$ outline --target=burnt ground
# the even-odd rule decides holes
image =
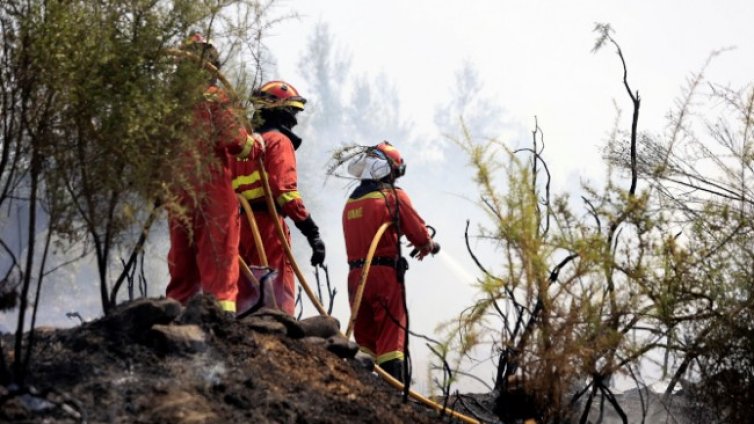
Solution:
[[[23,394],[13,393],[0,386],[0,422],[89,423],[211,423],[232,422],[265,423],[431,423],[449,420],[412,402],[404,403],[400,394],[353,359],[339,357],[328,349],[324,338],[311,337],[286,323],[252,317],[238,321],[224,315],[209,298],[198,298],[186,308],[167,300],[140,301],[120,307],[110,316],[70,329],[38,330],[28,384],[34,389]]]

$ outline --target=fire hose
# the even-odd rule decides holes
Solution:
[[[267,206],[275,226],[276,231],[285,252],[302,287],[320,315],[329,316],[306,281],[293,255],[278,215],[272,195],[267,175],[261,155],[257,160]],[[203,60],[199,57],[189,52],[172,48],[166,50],[167,54],[177,57],[191,60],[199,63],[207,70],[218,78],[228,91],[234,104],[239,104],[239,98],[233,86],[215,66]],[[415,391],[410,389],[409,395],[421,403],[438,411],[446,413],[468,424],[480,424],[480,421],[439,404]],[[392,386],[400,390],[404,390],[404,385],[381,368],[375,364],[374,371]],[[256,229],[254,240],[260,248],[258,250],[262,252],[262,242],[257,225],[251,225],[252,233]],[[378,231],[372,243],[375,247],[388,225],[383,224],[382,231]],[[250,132],[252,128],[244,112],[239,116]],[[253,275],[241,258],[242,265],[241,267],[244,272],[249,271],[249,275]],[[365,282],[367,273],[363,272],[362,279]],[[249,208],[246,216],[253,214]],[[360,288],[363,293],[362,283],[360,280]]]
[[[246,199],[242,195],[238,194],[238,198],[247,218],[252,234],[254,243],[260,259],[261,265],[269,269],[268,261],[257,223],[251,207]],[[238,257],[240,269],[244,275],[255,287],[258,291],[260,297],[258,301],[257,306],[261,306],[264,301],[264,291],[263,282],[256,278],[249,266],[239,253]],[[277,308],[274,297],[275,296],[271,296],[271,306]],[[247,312],[248,313],[252,312],[256,306]],[[243,314],[237,316],[240,318]]]
[[[357,291],[355,295],[351,310],[351,315],[345,338],[350,338],[363,296],[367,278],[376,249],[380,239],[386,230],[391,224],[391,222],[385,222],[377,230],[371,242],[362,270]],[[456,418],[466,423],[473,424],[479,424],[478,420],[474,419],[449,408],[446,408],[439,404],[411,389],[408,394],[413,398],[430,407],[439,411],[443,411]],[[404,384],[375,364],[374,371],[392,386],[399,390],[404,390]]]
[[[260,259],[261,265],[268,268],[268,262],[258,226],[251,207],[248,202],[243,196],[239,194],[238,197],[247,217],[253,237],[254,243]]]
[[[384,233],[391,223],[392,222],[384,222],[378,229],[369,247],[361,273],[359,282],[352,306],[351,310],[351,314],[345,336],[348,338],[351,336],[362,299],[366,281],[378,243]]]

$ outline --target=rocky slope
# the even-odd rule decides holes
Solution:
[[[338,331],[334,320],[315,318],[298,322],[266,310],[237,322],[221,312],[210,298],[198,297],[185,308],[170,300],[142,300],[123,305],[110,316],[67,330],[46,329],[37,332],[30,381],[32,389],[18,394],[0,387],[0,422],[91,423],[208,423],[231,422],[268,423],[428,423],[442,421],[438,414],[410,402],[403,403],[399,392],[384,383],[353,357],[355,345],[332,335]]]

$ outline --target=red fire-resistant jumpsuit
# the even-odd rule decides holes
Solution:
[[[247,199],[253,210],[268,261],[268,265],[278,271],[278,278],[273,284],[277,306],[286,313],[293,315],[295,308],[295,285],[293,268],[284,251],[283,246],[276,232],[273,219],[269,213],[264,198],[263,186],[258,168],[258,161],[237,161],[233,165],[233,188]],[[275,129],[262,133],[266,148],[264,163],[273,197],[278,207],[280,221],[290,246],[290,232],[283,218],[288,217],[298,223],[310,216],[297,189],[297,171],[295,150],[290,138]],[[262,265],[253,238],[248,220],[244,218],[241,222],[241,233],[239,252],[242,258],[250,265]],[[258,295],[249,291],[249,285],[239,280],[239,299]]]
[[[168,256],[168,265],[171,278],[166,290],[166,295],[183,303],[200,291],[214,295],[224,310],[234,311],[239,271],[238,258],[239,223],[237,198],[232,188],[230,164],[233,156],[255,158],[261,153],[261,147],[250,138],[232,109],[229,98],[223,90],[212,85],[204,92],[204,99],[195,106],[192,128],[198,148],[187,153],[181,158],[185,171],[210,157],[214,158],[205,177],[189,178],[188,186],[175,188],[187,213],[181,217],[171,212],[169,220],[171,246]]]
[[[397,241],[399,234],[394,224],[385,231],[376,249],[365,287],[361,304],[355,321],[354,332],[355,339],[362,349],[375,356],[377,365],[395,359],[403,360],[404,341],[402,328],[405,328],[406,318],[400,284],[397,278],[395,266],[387,263],[397,263],[398,255]],[[349,302],[353,303],[363,268],[361,265],[366,258],[372,240],[380,226],[386,222],[395,222],[396,208],[396,194],[398,199],[398,213],[400,225],[400,235],[405,235],[414,246],[426,246],[432,241],[422,219],[414,209],[407,194],[399,188],[393,189],[373,183],[371,191],[362,181],[362,186],[358,187],[350,197],[345,207],[342,218],[347,256],[351,269],[348,276]]]

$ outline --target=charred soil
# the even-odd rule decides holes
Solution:
[[[429,423],[442,420],[437,413],[410,402],[404,403],[400,394],[354,360],[333,354],[322,337],[310,337],[295,328],[297,324],[267,316],[236,321],[222,313],[211,299],[198,297],[185,308],[169,300],[143,300],[120,306],[113,314],[75,328],[37,331],[27,390],[16,393],[0,387],[0,422],[91,423],[209,423],[232,422],[261,423]]]

